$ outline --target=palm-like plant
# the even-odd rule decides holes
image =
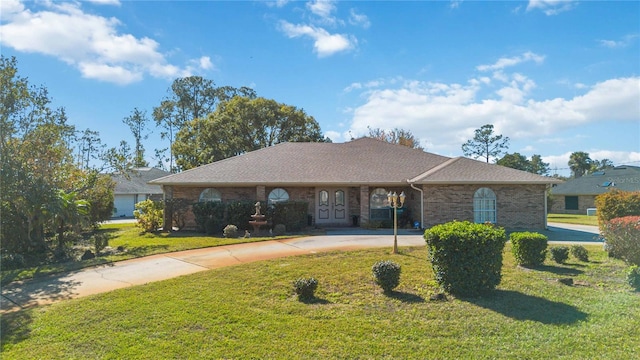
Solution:
[[[591,169],[592,161],[588,153],[580,151],[571,154],[569,159],[568,164],[575,178],[581,177],[581,176]]]
[[[67,228],[71,226],[80,226],[86,219],[89,214],[90,204],[87,200],[81,199],[77,199],[77,193],[73,192],[66,192],[63,190],[58,190],[53,202],[48,205],[46,211],[50,217],[56,230],[58,242],[58,251],[62,251],[64,249],[65,241],[64,233]]]

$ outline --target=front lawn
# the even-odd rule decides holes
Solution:
[[[5,284],[11,281],[21,280],[63,272],[72,271],[87,267],[156,254],[241,243],[263,241],[284,238],[291,238],[291,236],[237,238],[233,239],[210,236],[200,233],[186,231],[167,233],[140,234],[140,230],[135,223],[118,223],[116,224],[103,224],[98,231],[109,235],[109,247],[113,250],[91,260],[75,260],[59,263],[45,264],[38,266],[14,270],[3,270],[0,283]],[[120,247],[125,251],[116,251]]]
[[[591,216],[576,214],[548,214],[547,218],[549,222],[563,223],[583,225],[587,225],[598,226],[598,221],[597,216]]]
[[[501,285],[491,294],[480,298],[431,301],[430,297],[438,292],[424,247],[402,248],[399,255],[391,255],[387,249],[324,253],[284,258],[217,269],[165,281],[133,287],[2,316],[2,359],[164,358],[347,359],[550,359],[628,359],[640,353],[640,296],[624,283],[624,263],[608,258],[599,245],[588,246],[590,262],[581,262],[571,259],[564,266],[549,262],[537,269],[516,268],[507,243]],[[376,261],[390,259],[402,265],[401,285],[391,295],[385,295],[372,279],[371,268]],[[293,294],[292,281],[310,275],[320,280],[315,300],[300,303]],[[573,286],[564,285],[556,280],[570,277],[575,281]]]

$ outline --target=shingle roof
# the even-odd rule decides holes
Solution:
[[[415,179],[416,183],[463,182],[482,182],[553,183],[553,179],[495,165],[491,165],[464,158],[450,158],[399,145],[392,144],[371,138],[362,138],[346,143],[283,143],[216,162],[155,180],[152,184],[179,185],[226,186],[249,185],[311,185],[324,184],[343,185],[378,184],[382,185],[405,184],[408,179]]]
[[[611,189],[617,189],[625,191],[640,191],[640,167],[630,166],[619,166],[612,169],[608,169],[573,179],[567,181],[552,188],[551,193],[554,195],[598,195],[606,192]]]
[[[161,186],[157,185],[148,184],[148,182],[168,175],[171,173],[160,169],[146,167],[144,168],[137,168],[132,170],[128,173],[128,177],[121,174],[113,174],[112,178],[116,184],[114,190],[114,194],[163,194]]]

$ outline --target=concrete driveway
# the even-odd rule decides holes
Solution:
[[[210,269],[269,259],[335,250],[347,250],[380,247],[388,247],[391,251],[393,243],[392,231],[386,230],[336,229],[327,231],[326,235],[215,247],[156,255],[109,264],[30,280],[13,282],[2,287],[0,301],[0,314],[25,308],[109,291],[117,289],[176,277]],[[597,227],[583,227],[575,225],[550,224],[549,230],[545,232],[551,242],[592,243],[597,239]],[[399,230],[398,246],[424,246],[425,242],[420,231]]]

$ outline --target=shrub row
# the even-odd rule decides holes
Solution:
[[[198,232],[205,232],[210,235],[222,232],[225,227],[229,225],[235,225],[239,233],[249,229],[249,221],[255,212],[255,203],[250,201],[235,201],[227,203],[213,202],[202,202],[193,204],[193,210]],[[293,231],[300,231],[306,226],[308,213],[308,202],[294,201],[283,203],[277,203],[267,209],[265,214],[268,222],[274,226],[274,232],[279,232],[281,236],[286,229]]]

